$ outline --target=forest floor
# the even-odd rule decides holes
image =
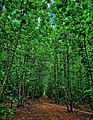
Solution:
[[[89,112],[88,112],[81,110],[74,109],[74,112],[72,113],[67,113],[66,110],[66,106],[64,106],[56,104],[51,103],[47,101],[42,101],[42,99],[38,101],[32,102],[30,106],[28,105],[27,104],[25,108],[16,109],[15,115],[14,115],[12,120],[93,120],[93,113]]]

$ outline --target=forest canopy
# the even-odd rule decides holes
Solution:
[[[21,99],[22,100],[29,98],[35,99],[43,95],[47,95],[50,99],[57,103],[60,103],[72,106],[79,106],[80,104],[84,105],[88,103],[93,111],[93,0],[79,0],[81,1],[75,0],[0,0],[0,100],[3,101],[8,97],[10,97],[12,102],[16,100],[19,104]]]

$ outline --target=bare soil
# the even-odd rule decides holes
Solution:
[[[31,105],[26,105],[26,107],[24,108],[16,109],[15,114],[12,119],[13,120],[93,120],[93,113],[84,111],[82,110],[74,109],[74,112],[72,113],[67,113],[66,108],[66,106],[59,105],[51,103],[51,101],[49,101],[48,97],[44,96],[42,97],[38,100],[34,102],[31,102]]]

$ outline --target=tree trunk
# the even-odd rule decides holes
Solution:
[[[86,35],[84,33],[84,48],[86,56],[87,68],[87,76],[88,82],[87,80],[88,84],[87,83],[88,87],[87,89],[89,90],[92,83],[93,83],[92,74],[91,70],[91,66],[89,60],[87,49],[86,40]],[[91,103],[91,96],[89,91],[88,93],[88,100],[91,108],[93,111],[93,107]],[[90,83],[91,80],[91,84]]]
[[[67,50],[66,55],[67,53],[67,78],[66,76],[67,80],[68,92],[67,96],[68,94],[68,99],[66,100],[68,100],[67,104],[69,105],[69,109],[68,112],[73,112],[72,107],[72,98],[71,87],[70,74],[70,70],[69,72],[70,67],[69,60],[69,47],[68,40],[66,40],[67,44],[66,43]]]
[[[14,60],[14,56],[16,51],[19,39],[21,30],[22,28],[22,22],[21,20],[20,26],[16,40],[16,44],[15,44],[13,52],[11,56],[10,61],[8,68],[5,73],[4,78],[2,85],[2,87],[0,89],[0,99],[3,92],[5,83],[6,83],[8,76],[9,73],[11,69],[13,60]]]

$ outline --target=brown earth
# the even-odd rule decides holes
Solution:
[[[25,108],[16,109],[15,115],[13,116],[12,120],[93,120],[93,113],[80,110],[74,109],[74,112],[72,113],[67,113],[66,111],[66,107],[64,106],[51,103],[49,102],[51,102],[48,98],[47,96],[42,96],[40,99],[34,102],[33,103],[32,101],[30,106],[28,105],[27,104]]]

